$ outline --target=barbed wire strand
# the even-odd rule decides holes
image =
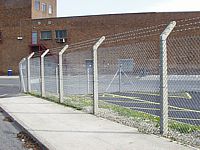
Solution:
[[[107,37],[107,38],[120,35],[125,34],[133,33],[136,32],[146,30],[160,27],[168,25],[166,24],[161,24],[159,25],[153,26],[142,28],[141,28],[134,30],[127,31],[123,32],[110,35],[105,36]]]
[[[133,36],[133,37],[136,36],[144,34],[147,34],[148,32],[148,34],[152,32],[152,33],[155,32],[162,30],[160,29],[154,29],[156,30],[151,30],[143,32],[141,32],[137,34],[138,33],[126,35],[114,37],[112,38],[107,38],[106,36],[107,41],[118,39],[125,38]]]
[[[182,22],[187,22],[188,21],[200,19],[200,15],[199,17],[196,17],[184,19],[178,20],[176,21],[177,23]]]

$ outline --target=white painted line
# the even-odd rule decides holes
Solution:
[[[108,102],[121,103],[128,103],[141,104],[146,104],[146,102],[142,102],[135,100],[136,101],[130,100],[101,100],[104,101]]]
[[[160,105],[160,103],[150,101],[146,100],[138,99],[133,97],[123,96],[115,94],[107,94],[105,95],[112,96],[120,98],[125,98],[135,100],[142,102],[145,102],[149,104],[155,104]],[[199,110],[195,110],[187,108],[184,108],[175,106],[171,105],[173,106],[169,105],[170,108],[175,108],[176,109],[188,111],[193,112],[198,112],[199,114],[200,111]]]
[[[200,121],[200,119],[194,118],[181,118],[169,117],[169,119],[174,119],[183,120],[187,120],[196,121]]]
[[[0,76],[0,79],[18,79],[20,77],[18,76]]]
[[[135,100],[148,103],[151,104],[156,104],[160,105],[160,103],[149,101],[140,99],[133,97],[123,96],[115,94],[104,94],[106,95],[119,98],[124,98],[128,99]]]
[[[185,94],[185,96],[181,95],[169,95],[169,97],[174,98],[181,98],[188,99],[192,99],[192,97],[188,92],[185,92],[181,94]],[[147,95],[152,96],[160,96],[160,94],[152,93],[140,92],[134,91],[136,92],[128,92],[126,93],[135,94]]]
[[[31,84],[35,84],[40,82],[40,79],[31,79]]]
[[[169,110],[171,112],[189,112],[200,113],[197,109],[197,111],[193,110],[189,110],[181,109],[181,108],[177,110],[173,109]]]
[[[188,98],[191,99],[192,99],[192,96],[187,92],[185,92]]]
[[[4,95],[0,95],[0,98],[3,97],[7,96],[7,94],[2,94]]]
[[[135,109],[148,110],[153,110],[160,111],[160,109],[156,108],[149,108],[137,107],[127,107],[130,108]]]
[[[19,87],[19,85],[17,84],[0,84],[0,86],[7,87]]]

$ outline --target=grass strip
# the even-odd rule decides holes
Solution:
[[[136,118],[134,119],[146,121],[149,120],[155,123],[156,123],[156,127],[159,127],[160,118],[156,116],[142,112],[138,111],[128,108],[123,107],[119,105],[109,103],[102,100],[100,100],[99,103],[99,108],[109,109],[117,113],[122,116]],[[81,110],[86,107],[92,106],[93,102],[91,97],[82,95],[84,96],[69,96],[64,98],[64,103],[61,104],[61,105],[77,109],[77,110]],[[181,133],[188,134],[196,131],[200,131],[200,126],[197,126],[184,123],[172,120],[170,120],[169,123],[169,128],[173,130],[177,131]],[[57,96],[49,95],[47,97],[43,97],[44,99],[60,104],[59,102],[59,98]],[[26,93],[36,97],[41,98],[41,95],[37,93]]]

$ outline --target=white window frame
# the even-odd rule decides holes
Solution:
[[[38,11],[40,10],[40,0],[35,0],[34,3],[34,9]],[[37,7],[36,8],[36,6],[37,6]]]
[[[50,4],[48,8],[48,12],[50,15],[53,14],[53,6]]]
[[[47,10],[47,4],[46,3],[42,3],[41,5],[42,9],[42,12],[46,12]]]

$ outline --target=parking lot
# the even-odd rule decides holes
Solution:
[[[113,104],[119,105],[124,107],[143,112],[157,116],[160,116],[160,105],[159,84],[159,80],[158,76],[149,76],[140,78],[138,77],[131,77],[131,82],[126,78],[122,79],[120,86],[120,93],[119,90],[119,82],[118,78],[114,79],[112,83],[111,82],[113,76],[109,75],[105,76],[101,75],[99,77],[99,91],[100,99]],[[174,120],[194,125],[200,125],[200,88],[199,90],[200,81],[198,76],[180,76],[178,79],[178,76],[171,76],[169,82],[168,88],[169,90],[169,117]],[[74,95],[83,95],[92,94],[93,88],[93,81],[92,76],[84,75],[80,75],[78,76],[64,76],[64,92],[65,96]],[[58,94],[58,79],[54,76],[46,76],[45,81],[45,88],[47,92],[54,94]],[[39,83],[32,84],[32,89],[36,91],[40,92],[40,88]]]
[[[135,110],[143,112],[157,116],[160,116],[160,98],[159,94],[151,93],[130,92],[127,93],[123,92],[121,93],[117,92],[119,93],[109,93],[101,95],[99,99],[102,100],[106,101],[106,102],[118,105]],[[200,125],[200,107],[199,103],[200,93],[198,92],[190,92],[186,94],[169,95],[169,115],[170,119],[176,120],[182,122],[191,124],[196,125]]]

